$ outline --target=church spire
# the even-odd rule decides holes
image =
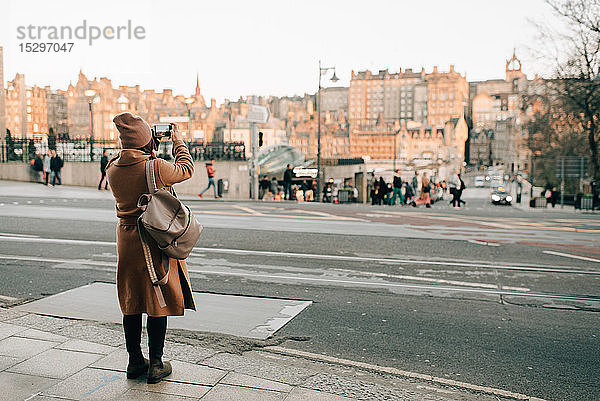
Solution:
[[[196,85],[194,97],[196,101],[196,103],[195,104],[201,107],[205,107],[206,106],[204,98],[201,93],[199,82],[199,74],[197,73]]]

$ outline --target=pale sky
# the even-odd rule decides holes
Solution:
[[[543,73],[541,64],[535,63],[534,44],[536,31],[530,20],[552,23],[554,18],[544,0],[432,0],[426,1],[382,0],[348,1],[335,0],[201,1],[183,0],[155,1],[105,0],[98,1],[64,0],[2,0],[0,16],[0,46],[4,46],[5,80],[12,80],[16,72],[25,73],[27,85],[49,85],[56,89],[65,89],[70,81],[76,82],[80,67],[88,77],[107,77],[113,81],[113,86],[139,84],[144,89],[172,88],[176,94],[193,94],[197,72],[205,99],[216,98],[219,103],[225,98],[235,100],[241,95],[290,95],[316,92],[319,59],[327,66],[335,66],[342,85],[349,85],[351,71],[408,68],[420,70],[423,65],[429,73],[434,65],[446,72],[451,64],[470,81],[504,77],[504,65],[515,47],[523,63],[523,70],[531,77],[537,72]],[[143,40],[99,39],[90,47],[85,40],[76,40],[71,53],[21,53],[20,44],[36,40],[17,39],[17,26],[80,26],[85,18],[87,24],[102,27],[124,25],[130,20],[133,26],[143,26],[146,34]]]

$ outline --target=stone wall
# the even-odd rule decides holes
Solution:
[[[216,181],[221,179],[229,181],[229,191],[223,194],[224,199],[249,199],[249,186],[248,163],[244,161],[215,161]],[[63,184],[87,187],[97,187],[100,176],[99,163],[79,162],[67,162],[61,172]],[[29,165],[21,162],[0,163],[0,179],[5,180],[32,182],[37,180],[36,175]],[[207,185],[208,181],[204,162],[196,162],[194,175],[190,180],[174,185],[178,194],[187,195],[196,195]],[[208,198],[212,198],[214,193],[212,188],[204,194]]]

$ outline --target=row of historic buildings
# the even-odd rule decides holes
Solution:
[[[463,161],[484,165],[503,163],[514,170],[527,169],[528,158],[523,139],[521,94],[527,91],[530,82],[522,71],[520,61],[514,55],[506,62],[505,78],[471,83],[451,65],[447,72],[434,67],[432,72],[407,69],[394,72],[388,70],[352,72],[349,87],[330,87],[321,90],[321,155],[326,159],[369,157],[376,160],[396,160],[403,164],[429,165],[449,164],[459,166]],[[250,96],[218,105],[213,98],[208,104],[201,93],[198,76],[194,93],[188,97],[174,94],[171,90],[142,90],[139,85],[114,87],[109,78],[89,79],[81,70],[76,81],[63,90],[27,85],[23,75],[19,74],[0,89],[0,133],[10,130],[11,136],[44,140],[51,131],[59,137],[89,138],[92,124],[94,139],[116,142],[118,136],[112,120],[115,114],[126,110],[140,115],[150,122],[177,121],[188,141],[220,142],[241,141],[250,144],[249,126],[246,120],[248,102],[267,105],[271,112],[271,120],[261,128],[265,146],[285,142],[300,149],[309,158],[316,157],[318,145],[317,95],[310,94],[290,97],[264,97]],[[0,47],[0,78],[3,83],[2,52]]]

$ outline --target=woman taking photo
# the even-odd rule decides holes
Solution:
[[[157,187],[172,192],[172,185],[191,178],[194,168],[193,161],[177,127],[173,125],[172,134],[174,163],[155,158],[154,152],[158,149],[159,139],[153,137],[150,126],[140,117],[127,112],[116,116],[113,120],[118,130],[122,147],[122,151],[111,160],[106,168],[107,176],[116,204],[117,216],[119,220],[117,227],[117,287],[118,297],[123,316],[123,324],[129,361],[127,368],[127,377],[133,379],[147,373],[147,383],[155,383],[172,373],[171,363],[162,360],[167,321],[167,316],[180,316],[184,314],[184,309],[195,309],[187,268],[184,260],[168,259],[168,282],[161,287],[166,305],[162,308],[153,287],[149,275],[137,224],[137,219],[143,212],[138,206],[138,200],[142,194],[149,193],[145,172],[146,161],[154,158],[154,174]],[[154,267],[160,277],[167,273],[162,264],[162,254],[155,241],[149,237],[147,239]],[[149,360],[144,358],[141,348],[142,314],[148,314],[147,325],[149,353]]]

